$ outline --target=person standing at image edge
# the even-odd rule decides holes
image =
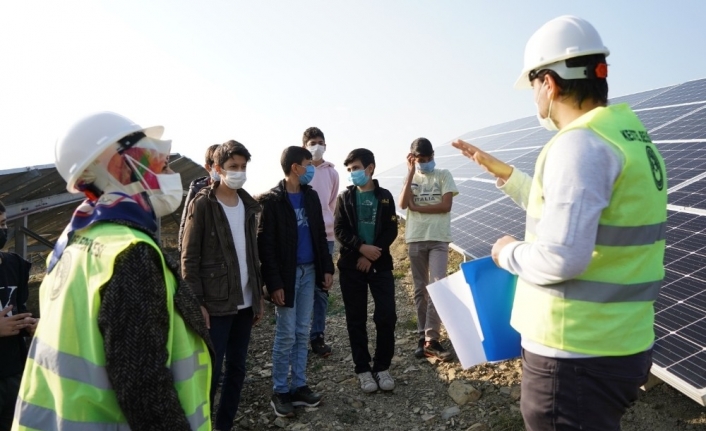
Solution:
[[[519,276],[510,323],[522,336],[522,358],[521,411],[528,431],[571,430],[619,430],[622,416],[638,396],[639,388],[648,380],[654,341],[654,306],[664,275],[667,187],[665,164],[641,121],[627,104],[608,105],[608,93],[606,57],[609,53],[596,29],[589,22],[569,15],[552,19],[533,34],[526,45],[524,67],[515,88],[533,89],[539,123],[549,130],[559,130],[539,154],[532,177],[459,139],[453,145],[497,178],[497,186],[527,211],[525,241],[505,236],[496,241],[491,254],[498,265]]]
[[[418,138],[411,143],[410,152],[407,156],[408,173],[399,197],[399,207],[407,210],[405,236],[414,286],[414,297],[416,309],[419,340],[414,355],[419,358],[432,357],[444,361],[450,360],[452,356],[440,343],[441,320],[427,291],[427,286],[447,276],[448,252],[451,239],[450,216],[454,196],[458,193],[453,177],[448,170],[436,168],[433,146],[427,138]]]
[[[339,186],[339,175],[332,163],[322,159],[327,147],[323,132],[318,127],[310,127],[304,131],[302,139],[303,147],[309,150],[312,155],[312,164],[315,168],[315,174],[310,183],[311,187],[316,191],[320,199],[326,232],[329,254],[333,257],[334,247],[334,215]],[[314,291],[314,305],[310,338],[310,344],[313,352],[320,357],[328,357],[332,351],[331,347],[325,343],[325,332],[326,316],[328,305],[328,292],[318,287]]]
[[[29,296],[28,282],[31,263],[15,253],[1,251],[6,244],[8,238],[7,211],[5,205],[0,201],[0,378],[0,431],[9,431],[12,424],[16,402],[28,349],[24,338],[34,334],[38,321],[32,314],[27,312],[26,303]]]
[[[183,200],[182,178],[168,167],[172,141],[161,140],[162,126],[145,128],[114,112],[98,112],[78,120],[57,141],[55,152],[57,169],[70,193],[84,192],[86,199],[76,210],[49,257],[39,296],[41,318],[32,341],[17,400],[12,430],[99,430],[130,429],[136,431],[211,431],[209,394],[212,361],[209,335],[193,292],[181,279],[178,265],[163,253],[157,241],[158,219],[174,212]]]

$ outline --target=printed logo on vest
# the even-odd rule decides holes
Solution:
[[[657,156],[654,151],[650,146],[646,146],[647,155],[651,168],[652,175],[656,186],[659,191],[663,190],[664,184],[664,173],[661,165]]]
[[[59,296],[66,284],[72,263],[72,253],[67,248],[53,270],[54,276],[53,285],[50,294],[50,299],[53,300]]]

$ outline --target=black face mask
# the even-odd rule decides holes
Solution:
[[[0,229],[0,249],[4,248],[5,245],[7,241],[8,228],[2,228],[4,229]]]

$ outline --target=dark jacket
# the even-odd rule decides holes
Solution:
[[[258,244],[263,278],[269,294],[280,289],[284,289],[286,307],[293,307],[294,301],[294,289],[296,276],[298,233],[296,215],[286,192],[284,179],[278,185],[257,198],[262,206],[262,212],[258,229]],[[334,265],[329,251],[320,201],[316,192],[309,185],[301,185],[303,195],[302,204],[307,216],[312,239],[312,243],[315,259],[316,286],[322,287],[325,273],[334,274]]]
[[[12,305],[12,315],[20,314],[27,312],[26,303],[29,296],[28,282],[31,263],[15,253],[8,253],[0,251],[0,309]],[[21,375],[25,364],[27,353],[27,346],[24,338],[30,334],[23,329],[18,335],[0,337],[0,379]]]
[[[178,397],[173,374],[165,365],[168,360],[169,331],[171,316],[166,299],[163,257],[179,284],[173,299],[174,312],[181,315],[186,325],[206,341],[213,361],[213,350],[208,331],[194,294],[178,275],[179,270],[176,262],[147,243],[139,242],[128,247],[116,257],[111,278],[100,290],[101,304],[98,316],[98,326],[104,340],[106,371],[118,402],[132,431],[167,431],[191,429]],[[115,222],[146,233],[157,243],[155,233],[125,221],[119,220]]]
[[[358,258],[363,255],[358,251],[364,243],[358,235],[358,222],[356,198],[356,186],[350,186],[338,196],[334,220],[334,234],[341,245],[338,263],[339,269],[356,269]],[[371,270],[378,271],[393,270],[393,262],[389,248],[396,238],[398,233],[398,226],[394,200],[390,192],[386,189],[380,187],[377,180],[373,180],[375,186],[374,191],[378,204],[376,217],[374,245],[381,248],[381,255],[376,261],[372,262]]]
[[[183,204],[183,210],[178,233],[178,250],[181,254],[185,223],[188,215],[188,208],[190,203],[201,189],[210,185],[211,183],[211,176],[205,176],[194,180],[190,183],[189,190]]]
[[[221,182],[216,181],[210,186],[200,190],[189,206],[185,225],[181,256],[183,278],[192,289],[199,300],[211,315],[218,316],[237,314],[238,305],[244,304],[241,284],[239,263],[232,234],[228,220],[215,195],[215,190]],[[252,291],[252,299],[253,313],[258,314],[260,310],[262,279],[258,263],[257,232],[257,216],[261,209],[259,204],[243,189],[238,189],[239,203],[244,205],[245,231],[249,280],[247,280]]]

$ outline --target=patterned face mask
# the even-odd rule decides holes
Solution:
[[[131,149],[128,149],[125,153],[125,159],[132,169],[135,177],[145,190],[149,198],[149,202],[157,217],[161,217],[173,213],[179,206],[183,197],[183,191],[180,174],[169,172],[163,172],[167,170],[168,154],[161,153],[154,150],[142,150],[140,161],[128,154]]]

